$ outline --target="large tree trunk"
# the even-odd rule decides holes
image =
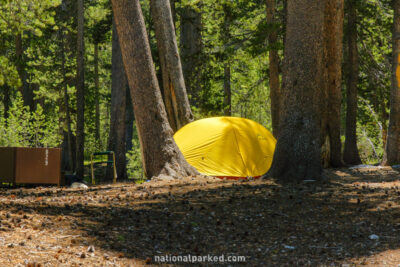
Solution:
[[[393,59],[392,72],[392,81],[390,101],[390,108],[389,123],[387,139],[384,158],[382,165],[392,165],[400,163],[400,36],[400,0],[393,0],[394,14],[394,21],[392,37],[392,48],[393,50],[392,55]]]
[[[328,104],[326,126],[327,127],[326,132],[329,138],[330,152],[329,165],[333,167],[339,167],[343,165],[341,157],[341,141],[340,137],[341,121],[340,116],[342,95],[341,91],[342,77],[342,66],[343,44],[343,28],[344,6],[344,0],[326,0],[325,17],[325,45],[327,61],[327,88]]]
[[[144,22],[139,0],[112,0],[113,11],[121,49],[123,61],[127,76],[130,89],[139,136],[145,174],[148,177],[164,175],[170,175],[176,178],[197,174],[197,171],[187,163],[175,142],[173,138],[173,132],[168,122],[167,116],[158,84],[152,59]]]
[[[199,97],[201,89],[201,62],[202,40],[201,32],[202,28],[201,21],[201,13],[192,8],[194,7],[186,6],[182,8],[181,15],[181,23],[180,46],[182,62],[182,68],[188,95],[190,96],[190,104],[197,107],[199,106]]]
[[[34,109],[34,100],[33,91],[30,87],[30,85],[28,82],[28,75],[25,68],[25,61],[23,53],[24,53],[23,43],[22,39],[22,35],[23,34],[19,33],[15,35],[16,58],[17,56],[17,69],[21,82],[22,86],[19,89],[20,92],[23,98],[24,106],[28,106],[32,112]]]
[[[356,131],[357,123],[357,93],[359,70],[359,60],[357,42],[357,19],[356,0],[349,0],[348,3],[349,7],[348,12],[348,23],[347,27],[348,31],[347,33],[348,39],[348,59],[347,66],[348,70],[347,89],[347,107],[346,120],[345,143],[343,157],[345,163],[353,165],[361,164],[361,160],[358,152]]]
[[[123,179],[127,178],[126,165],[126,152],[125,137],[126,131],[125,127],[126,107],[126,101],[127,81],[125,71],[123,65],[121,51],[118,40],[117,31],[115,27],[115,22],[113,22],[112,43],[112,77],[111,100],[111,106],[110,129],[108,145],[108,150],[114,151],[115,155],[117,174],[118,179]],[[113,172],[111,168],[107,168],[107,180],[112,181],[113,177]]]
[[[78,0],[77,5],[77,64],[76,87],[77,111],[77,118],[76,141],[76,174],[79,178],[83,178],[84,174],[84,113],[85,96],[84,73],[84,9],[83,0]]]
[[[305,0],[288,1],[288,12],[283,76],[284,80],[282,91],[283,103],[281,115],[278,140],[271,169],[266,175],[285,181],[297,181],[307,179],[320,179],[322,170],[320,158],[321,147],[320,142],[322,101],[324,92],[320,89],[324,87],[324,66],[323,33],[325,1]]]
[[[270,91],[271,109],[271,113],[273,133],[274,136],[277,137],[279,132],[279,125],[280,103],[280,92],[279,69],[279,58],[278,51],[273,47],[277,42],[277,30],[273,29],[270,33],[268,37],[268,42],[270,47],[269,54],[269,79]],[[267,23],[275,27],[276,22],[275,15],[275,0],[267,0],[266,3]]]
[[[164,100],[167,111],[168,119],[173,130],[176,131],[193,120],[193,116],[190,107],[186,91],[178,49],[177,45],[170,4],[168,0],[150,0],[155,30],[163,79]]]
[[[94,45],[94,70],[95,90],[95,138],[97,141],[100,147],[101,147],[100,128],[100,115],[99,94],[99,63],[98,50],[99,46],[96,42]]]
[[[177,0],[170,0],[170,4],[172,17],[173,21],[174,31],[176,28],[176,20],[177,22],[176,8],[175,1]]]

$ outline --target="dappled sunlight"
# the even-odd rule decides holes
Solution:
[[[49,251],[48,262],[91,262],[100,257],[126,264],[134,262],[152,262],[153,256],[166,254],[177,255],[191,254],[196,255],[245,255],[249,265],[265,266],[322,265],[326,264],[359,263],[365,259],[369,262],[376,261],[383,262],[383,254],[400,249],[400,242],[397,237],[400,229],[400,210],[397,204],[399,195],[395,187],[380,187],[373,181],[373,187],[368,186],[368,181],[380,180],[386,185],[386,176],[391,184],[395,173],[379,178],[374,176],[372,169],[368,178],[356,176],[357,171],[343,169],[326,171],[331,181],[322,183],[280,184],[273,180],[234,181],[203,177],[189,177],[183,180],[155,181],[139,185],[129,184],[103,185],[90,187],[87,191],[55,187],[0,189],[1,210],[0,215],[2,234],[2,252],[13,251],[6,246],[10,244],[20,251],[33,251],[32,255],[41,254],[40,246]],[[86,251],[91,244],[97,249],[93,254]],[[377,240],[371,239],[372,234],[378,236]],[[85,260],[79,257],[85,252]],[[24,241],[24,247],[18,244]],[[347,173],[344,178],[340,173]]]

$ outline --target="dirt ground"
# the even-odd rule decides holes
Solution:
[[[156,265],[155,256],[176,255],[201,255],[224,256],[225,261],[230,256],[246,256],[245,263],[234,262],[170,263],[179,266],[341,266],[398,266],[400,262],[400,192],[399,171],[386,168],[375,168],[328,170],[323,174],[330,179],[323,183],[307,182],[299,184],[283,185],[272,180],[228,181],[215,178],[189,177],[181,181],[154,181],[138,185],[130,183],[90,186],[88,190],[62,187],[0,188],[0,266],[129,266]]]

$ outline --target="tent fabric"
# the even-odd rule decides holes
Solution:
[[[175,133],[174,138],[185,159],[201,173],[207,175],[221,177],[256,177],[265,174],[269,169],[271,165],[275,148],[276,141],[272,134],[265,128],[261,125],[251,120],[237,117],[214,117],[199,120],[188,124]]]

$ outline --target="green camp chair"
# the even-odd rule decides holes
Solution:
[[[94,165],[108,166],[109,162],[113,164],[113,170],[114,174],[113,183],[116,183],[117,176],[115,160],[115,155],[114,151],[106,151],[102,152],[96,152],[91,154],[91,174],[92,182],[93,186],[95,184]],[[107,155],[107,160],[100,158],[100,161],[98,161],[94,162],[95,158],[95,156],[105,156],[103,155]],[[108,156],[111,155],[112,155],[112,160],[108,160]]]

